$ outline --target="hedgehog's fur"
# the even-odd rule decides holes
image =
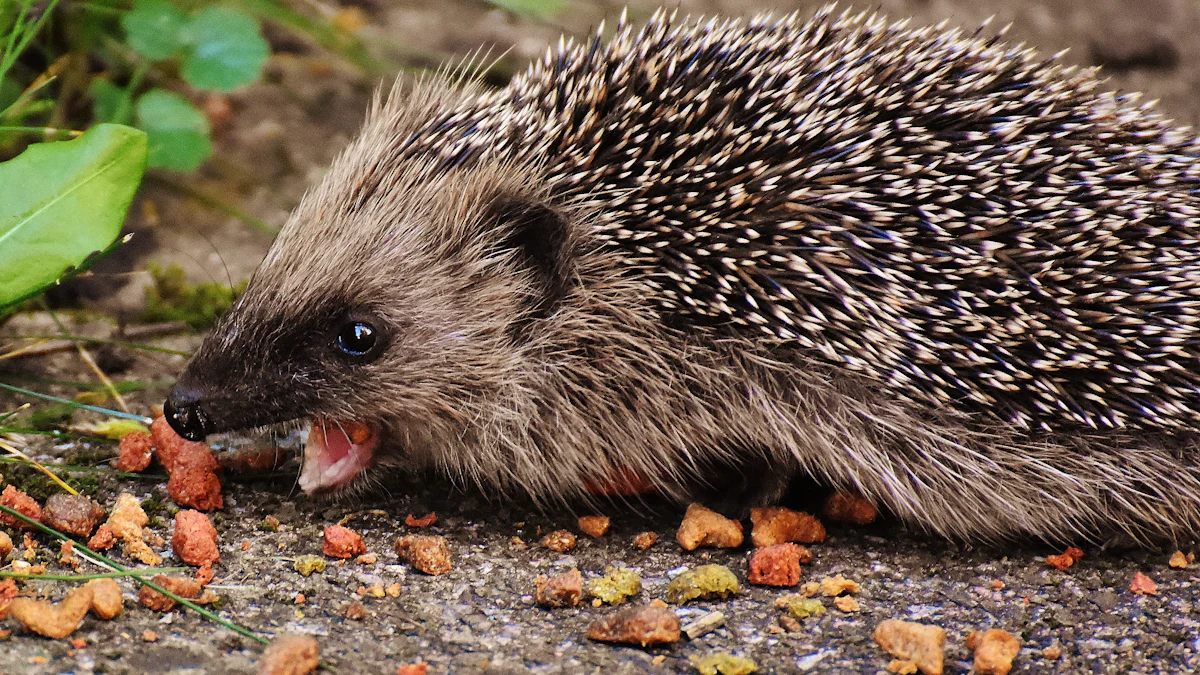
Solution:
[[[493,489],[522,489],[538,497],[577,497],[589,481],[627,468],[681,497],[702,478],[744,471],[764,498],[774,498],[797,472],[860,493],[906,520],[943,535],[984,538],[1029,534],[1059,539],[1122,530],[1138,538],[1181,537],[1200,527],[1200,285],[1200,146],[1129,96],[1098,92],[1094,72],[1074,70],[999,39],[825,10],[812,19],[681,22],[661,13],[639,32],[622,23],[610,42],[564,43],[501,91],[428,82],[376,105],[362,134],[297,210],[234,309],[206,341],[181,382],[180,403],[202,411],[207,432],[309,415],[380,422],[388,439],[376,465],[434,465]],[[368,315],[383,326],[388,348],[370,363],[344,362],[331,353],[330,335],[347,315]]]

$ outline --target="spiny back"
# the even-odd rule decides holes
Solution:
[[[595,211],[595,236],[648,270],[648,291],[671,324],[803,349],[830,363],[857,371],[898,397],[987,413],[1029,430],[1135,427],[1164,430],[1200,428],[1200,243],[1197,238],[1200,149],[1190,133],[1174,129],[1130,97],[1098,92],[1095,77],[991,38],[826,11],[810,19],[678,23],[661,13],[639,32],[622,23],[610,42],[564,43],[502,91],[470,97],[398,144],[396,157],[439,157],[444,167],[469,165],[481,157],[541,166],[555,200]]]

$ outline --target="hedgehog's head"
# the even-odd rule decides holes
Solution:
[[[530,177],[510,168],[479,165],[440,173],[424,165],[396,166],[359,147],[352,148],[294,214],[233,308],[209,334],[166,400],[164,412],[173,429],[189,439],[305,418],[313,420],[300,485],[307,493],[346,485],[384,455],[391,464],[422,465],[438,458],[438,444],[480,433],[476,426],[488,423],[486,411],[502,409],[498,402],[523,391],[524,357],[539,340],[539,326],[569,290],[575,245],[572,225],[566,216],[530,190]]]

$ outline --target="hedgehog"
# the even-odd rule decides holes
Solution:
[[[1200,526],[1200,149],[1195,138],[1130,95],[1103,91],[1095,70],[1071,68],[994,34],[927,27],[827,7],[811,18],[691,19],[661,11],[639,29],[622,17],[613,37],[561,42],[502,89],[488,89],[469,75],[426,78],[377,95],[363,130],[294,212],[232,309],[206,337],[163,406],[170,425],[188,439],[308,419],[311,424],[299,480],[305,492],[342,492],[381,485],[396,472],[434,470],[493,495],[525,494],[539,503],[627,493],[645,485],[670,498],[749,504],[775,503],[797,479],[856,492],[916,528],[953,539],[1132,537],[1142,540],[1182,538]]]

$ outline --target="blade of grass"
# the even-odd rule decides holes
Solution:
[[[138,575],[131,575],[135,581],[160,593],[206,618],[253,641],[266,645],[269,641],[246,628],[225,619],[193,602],[166,589],[151,580],[142,578]],[[127,573],[131,571],[108,558],[81,545],[65,535],[36,521],[17,511],[6,506],[0,505],[0,512],[18,519],[42,532],[62,541],[74,543],[76,552],[98,564],[113,571]]]
[[[0,571],[0,578],[29,579],[43,579],[63,581],[88,581],[98,579],[146,576],[151,577],[157,574],[161,574],[188,571],[188,567],[166,567],[162,568],[153,568],[92,574],[78,575],[35,574]]]
[[[99,466],[69,465],[53,465],[54,468],[69,473],[102,473],[126,479],[137,479],[158,482],[165,481],[169,477],[164,474],[148,473],[130,473],[117,471],[107,467]],[[0,456],[0,463],[24,464],[26,463],[14,458]],[[4,432],[4,429],[0,428],[0,432]]]
[[[0,382],[0,388],[11,392],[68,405],[81,409],[92,411],[115,417],[137,421],[147,425],[152,423],[153,419],[143,416],[86,404],[18,387]]]

